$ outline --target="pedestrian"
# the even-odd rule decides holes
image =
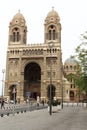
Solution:
[[[37,106],[39,106],[39,101],[37,101]]]
[[[2,100],[1,103],[1,109],[4,108],[5,110],[4,104],[4,100]]]
[[[39,96],[37,96],[37,106],[39,106],[40,100]]]
[[[42,100],[42,103],[44,107],[44,100]]]

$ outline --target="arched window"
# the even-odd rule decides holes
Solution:
[[[13,42],[15,42],[15,32],[13,32]]]
[[[72,64],[70,67],[70,70],[72,70],[73,66],[72,68]]]
[[[53,39],[54,41],[56,37],[55,36],[55,30],[53,30]]]
[[[19,29],[18,28],[14,28],[12,31],[13,33],[12,38],[13,36],[12,41],[14,42],[18,42],[20,39]]]
[[[49,26],[48,31],[48,35],[47,35],[49,40],[55,40],[57,35],[55,26],[54,25],[50,25],[52,26]]]
[[[68,66],[66,66],[66,70],[68,70]]]
[[[51,30],[49,30],[49,40],[51,40]]]
[[[71,87],[72,89],[72,85],[71,83]]]
[[[17,32],[17,41],[19,41],[19,32]]]
[[[70,101],[73,101],[74,100],[74,96],[75,96],[73,91],[70,91],[70,95],[69,93],[70,97]]]

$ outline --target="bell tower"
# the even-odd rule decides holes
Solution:
[[[21,45],[26,44],[27,36],[27,31],[26,22],[23,16],[20,12],[20,10],[13,18],[9,25],[9,39],[8,43],[10,46],[12,45],[16,45],[23,44]]]
[[[46,19],[45,17],[44,28],[44,46],[46,46],[46,50],[45,50],[46,52],[44,58],[46,61],[44,67],[45,65],[45,73],[44,71],[45,75],[44,77],[46,78],[45,80],[47,87],[48,94],[50,93],[49,90],[50,83],[52,87],[53,85],[52,91],[54,91],[53,97],[57,97],[56,98],[61,100],[62,94],[61,96],[62,90],[62,73],[63,75],[62,66],[62,57],[61,40],[61,27],[60,18],[58,14],[54,9],[52,6],[52,10],[49,12],[48,13]],[[45,89],[45,86],[44,87]],[[43,91],[44,93],[44,90]]]
[[[61,46],[60,42],[61,44],[61,29],[60,18],[58,14],[54,9],[52,6],[52,9],[48,14],[45,20],[44,29],[44,40],[45,44],[46,44],[51,41],[52,41],[59,46]]]
[[[22,54],[23,47],[27,46],[26,45],[27,39],[27,28],[25,19],[21,13],[20,14],[20,10],[13,18],[9,24],[9,28],[8,41],[8,47],[7,51],[6,64],[6,76],[5,93],[5,97],[9,100],[13,100],[13,91],[15,87],[15,95],[16,97],[14,98],[18,99],[19,97],[19,95],[21,95],[20,98],[22,100],[24,100],[23,96],[23,86],[21,82],[21,87],[22,88],[18,87],[18,81],[19,83],[22,78],[21,77],[21,72],[22,66],[21,68],[22,63],[21,56],[23,53]],[[21,88],[22,90],[20,90]]]

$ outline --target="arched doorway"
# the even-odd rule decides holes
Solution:
[[[47,90],[47,96],[49,100],[50,98],[50,86],[51,88],[51,93],[52,101],[54,99],[55,95],[55,86],[53,85],[48,85]]]
[[[72,91],[70,91],[70,101],[74,101],[74,92]]]
[[[37,98],[38,95],[40,98],[41,92],[40,93],[41,89],[40,91],[41,85],[41,70],[40,66],[36,63],[34,62],[32,62],[27,65],[26,66],[24,70],[24,82],[25,80],[24,87],[24,97],[26,100],[26,92],[30,92],[30,98],[38,99]]]

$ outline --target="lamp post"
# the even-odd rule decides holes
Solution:
[[[18,81],[18,82],[14,84],[13,89],[13,95],[14,93],[13,98],[14,103],[13,110],[13,117],[15,113],[15,109],[16,99],[16,93],[17,85],[21,84],[20,83],[20,81]]]
[[[53,45],[53,42],[49,42],[50,54],[50,91],[49,104],[49,114],[52,115],[52,53],[51,53]]]
[[[13,115],[14,117],[15,109],[15,105],[16,101],[15,103],[16,99],[16,94],[15,96],[16,92],[16,84],[14,84],[13,89],[13,100],[14,104],[13,109]]]
[[[2,69],[2,75],[3,73],[2,82],[2,101],[3,99],[3,94],[4,82],[4,77],[5,69]]]
[[[15,84],[13,89],[14,99],[13,97],[14,101],[14,106],[16,102],[16,84]]]
[[[62,89],[62,90],[61,94],[62,98],[61,104],[62,102],[61,106],[62,110],[63,108],[64,97],[63,92],[64,94],[64,86],[66,82],[66,78],[62,78],[62,87],[61,85]]]
[[[62,85],[62,102],[61,107],[63,110],[63,82]]]

